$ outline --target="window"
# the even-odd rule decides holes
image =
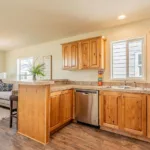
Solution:
[[[140,53],[135,53],[135,76],[140,77],[142,77],[142,54]]]
[[[7,77],[7,73],[5,72],[1,72],[0,75],[0,79],[6,79]]]
[[[138,78],[142,78],[144,77],[143,56],[144,48],[143,50],[144,40],[143,38],[139,38],[137,39],[129,40],[125,41],[115,42],[112,43],[112,79],[123,79]]]
[[[32,65],[33,63],[33,57],[28,57],[30,58],[25,58],[17,59],[17,79],[20,80],[31,80],[32,78],[32,76],[28,70],[29,69],[29,65]]]

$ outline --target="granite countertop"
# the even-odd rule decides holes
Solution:
[[[40,85],[50,85],[55,83],[55,81],[19,81],[18,84],[23,85],[35,85],[33,86]]]
[[[145,89],[147,88],[144,89],[139,87],[133,88],[135,87],[131,87],[127,89],[120,88],[116,86],[109,87],[107,86],[102,86],[86,85],[78,85],[67,84],[63,85],[51,85],[51,92],[59,91],[63,90],[74,89],[83,89],[96,90],[115,91],[122,92],[137,93],[141,93],[150,94],[150,90],[149,88]]]

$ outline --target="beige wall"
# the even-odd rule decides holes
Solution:
[[[93,70],[73,71],[66,71],[62,70],[62,52],[61,45],[62,43],[92,37],[102,35],[106,36],[107,40],[106,51],[106,68],[104,76],[104,81],[108,81],[110,78],[110,44],[112,41],[121,40],[137,37],[146,37],[147,41],[147,59],[148,57],[147,61],[147,81],[150,82],[150,20],[145,20],[147,21],[143,21],[125,25],[114,28],[108,29],[106,30],[93,32],[80,35],[56,41],[44,43],[37,45],[15,50],[9,51],[6,54],[6,70],[8,74],[9,78],[14,79],[16,76],[16,59],[20,57],[37,56],[52,55],[53,57],[53,78],[56,79],[67,79],[79,81],[97,81],[97,70]]]
[[[0,73],[3,72],[5,72],[5,52],[4,51],[0,51]]]

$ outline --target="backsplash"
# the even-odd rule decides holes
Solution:
[[[131,82],[127,82],[126,81],[126,86],[136,87],[134,86],[138,87],[145,88],[150,88],[150,83],[141,83],[135,82],[137,83]],[[103,85],[106,86],[124,86],[125,84],[124,82],[103,82]]]
[[[66,79],[55,79],[51,81],[54,81],[56,85],[68,84],[68,80]]]
[[[67,84],[80,85],[98,85],[98,82],[90,81],[74,81],[68,80]]]
[[[98,84],[98,82],[94,81],[72,81],[68,80],[67,84],[82,85],[93,85],[97,86]],[[103,86],[122,86],[126,83],[123,82],[103,82]],[[146,88],[150,88],[150,83],[140,83],[136,82],[136,87]],[[135,83],[133,82],[126,82],[127,87],[128,86],[135,87]]]

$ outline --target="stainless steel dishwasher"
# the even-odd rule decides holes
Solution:
[[[98,95],[98,91],[90,90],[78,90],[77,88],[76,92],[75,97],[76,95],[76,120],[80,122],[85,123],[96,126],[100,125],[99,124],[98,117],[99,119],[99,106]]]

